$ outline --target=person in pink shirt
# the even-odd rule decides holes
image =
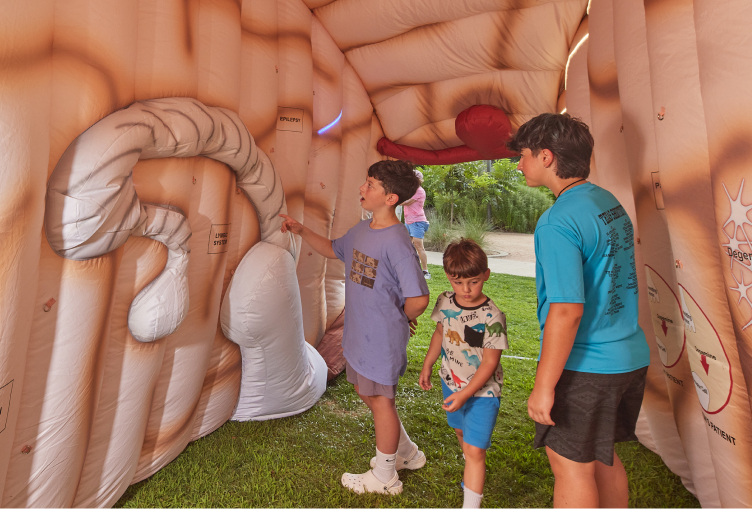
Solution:
[[[405,219],[405,223],[413,244],[418,254],[421,266],[425,279],[430,279],[431,276],[427,269],[427,256],[423,244],[423,240],[429,226],[424,210],[424,205],[426,198],[426,192],[421,186],[411,198],[402,203]],[[418,170],[414,170],[422,185],[424,178],[422,173]]]

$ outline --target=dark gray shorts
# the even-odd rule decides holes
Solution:
[[[358,387],[358,393],[363,396],[384,396],[390,399],[395,399],[397,385],[385,385],[377,383],[367,378],[359,373],[346,362],[346,371],[347,381]]]
[[[634,433],[643,398],[647,367],[626,373],[602,374],[564,370],[555,388],[555,398],[551,413],[554,426],[535,423],[536,433],[533,448],[547,446],[559,455],[576,462],[587,463],[596,460],[608,466],[613,466],[614,443],[637,440]]]

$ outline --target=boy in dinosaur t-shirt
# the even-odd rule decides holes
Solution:
[[[444,269],[454,291],[440,294],[431,317],[437,324],[425,358],[419,381],[421,389],[428,390],[432,387],[430,380],[434,364],[440,355],[443,360],[439,371],[448,423],[455,430],[465,457],[463,507],[480,507],[485,477],[485,458],[500,406],[500,390],[503,383],[503,371],[499,361],[502,349],[508,349],[505,316],[489,298],[483,294],[483,285],[490,275],[487,256],[473,240],[463,239],[446,247],[443,259]]]

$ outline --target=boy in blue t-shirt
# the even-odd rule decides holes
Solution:
[[[437,322],[424,362],[419,381],[421,388],[427,390],[433,388],[430,380],[434,364],[440,356],[442,360],[439,372],[448,424],[454,428],[465,458],[463,481],[464,497],[463,508],[480,508],[485,478],[485,460],[500,407],[499,397],[503,380],[503,371],[500,362],[501,350],[509,348],[506,330],[506,317],[490,299],[483,294],[483,285],[490,275],[487,256],[477,243],[466,238],[446,247],[443,258],[444,269],[454,291],[441,293],[430,318]]]
[[[541,350],[534,388],[528,401],[528,413],[536,423],[535,447],[545,447],[555,477],[554,506],[600,507],[627,507],[628,489],[626,472],[614,450],[614,442],[637,440],[634,432],[643,397],[649,354],[645,336],[638,324],[638,292],[634,253],[634,234],[632,224],[625,210],[611,193],[588,182],[593,139],[584,123],[565,114],[542,114],[522,125],[508,144],[509,149],[522,153],[518,168],[524,175],[528,186],[547,186],[558,199],[540,218],[535,231],[536,283],[538,298],[538,316],[541,329]]]
[[[360,188],[361,206],[372,213],[372,219],[358,223],[341,238],[332,240],[317,234],[285,214],[282,230],[298,234],[318,253],[328,258],[338,258],[345,263],[345,322],[342,342],[348,380],[373,414],[376,439],[376,455],[371,461],[372,469],[362,474],[343,474],[341,482],[347,488],[359,494],[370,492],[385,494],[400,494],[403,488],[397,470],[422,468],[426,461],[425,455],[410,439],[400,421],[395,404],[395,395],[399,377],[404,374],[407,364],[407,343],[418,317],[425,311],[429,301],[429,293],[418,258],[407,231],[396,216],[395,207],[414,195],[420,183],[411,164],[403,161],[380,161],[369,167],[367,180]]]

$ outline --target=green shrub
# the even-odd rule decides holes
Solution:
[[[462,217],[459,221],[460,230],[462,237],[473,240],[482,248],[487,249],[486,237],[488,233],[492,228],[485,219],[485,216],[480,219],[476,217]]]
[[[509,231],[521,233],[532,233],[539,218],[553,203],[552,197],[538,189],[524,186],[516,186],[515,190],[506,195],[501,199],[496,207],[492,208],[492,216],[494,225]]]
[[[443,252],[448,244],[457,238],[456,232],[450,228],[448,217],[438,213],[432,209],[426,210],[426,216],[430,225],[428,230],[425,235],[424,242],[425,249],[431,251]]]

